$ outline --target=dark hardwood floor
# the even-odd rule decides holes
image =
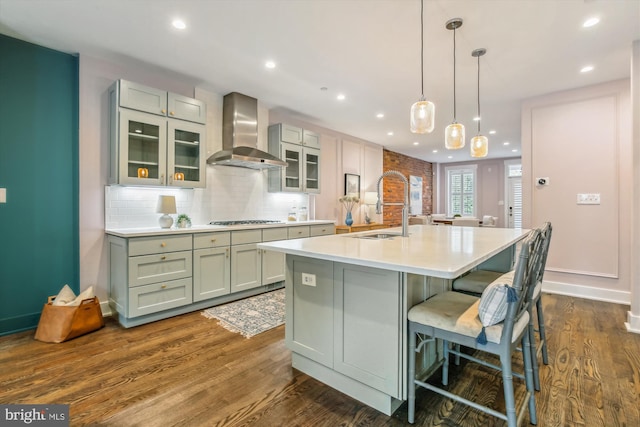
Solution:
[[[46,344],[33,340],[34,331],[0,337],[0,403],[70,404],[71,425],[137,426],[406,426],[406,403],[390,418],[291,368],[290,355],[284,344],[284,325],[249,339],[227,331],[197,312],[166,320],[125,330],[112,320],[101,330],[62,344]],[[536,394],[540,426],[640,426],[640,335],[626,333],[623,324],[629,307],[556,295],[543,295],[549,340],[550,365],[541,367],[542,390]],[[502,421],[424,390],[418,392],[416,426],[482,426],[503,425]],[[464,362],[452,371],[450,387],[457,392],[501,410],[502,392],[500,374],[474,364]],[[522,391],[522,383],[516,380],[516,387]]]

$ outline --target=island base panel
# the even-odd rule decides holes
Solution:
[[[369,387],[362,383],[339,373],[321,364],[296,353],[292,353],[292,367],[349,396],[389,416],[390,416],[401,406],[403,402],[373,388]]]

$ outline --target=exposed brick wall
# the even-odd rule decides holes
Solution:
[[[433,187],[433,165],[434,164],[385,149],[383,153],[383,172],[390,170],[396,170],[402,173],[409,180],[410,175],[422,177],[423,186],[422,193],[422,215],[431,214],[433,205],[432,201]],[[404,198],[404,188],[402,180],[392,176],[384,179],[383,184],[383,199],[385,203],[402,203]],[[384,206],[383,222],[392,226],[400,226],[402,221],[402,206]]]

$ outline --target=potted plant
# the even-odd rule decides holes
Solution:
[[[179,228],[190,228],[191,226],[191,221],[190,217],[186,214],[182,213],[184,214],[179,214],[177,218],[176,225]]]

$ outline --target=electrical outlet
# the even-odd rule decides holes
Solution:
[[[0,188],[0,203],[6,203],[6,188]]]
[[[315,287],[316,285],[316,275],[314,274],[302,273],[302,283],[303,285]]]
[[[600,193],[578,193],[577,196],[577,204],[582,205],[599,205],[600,203]]]

